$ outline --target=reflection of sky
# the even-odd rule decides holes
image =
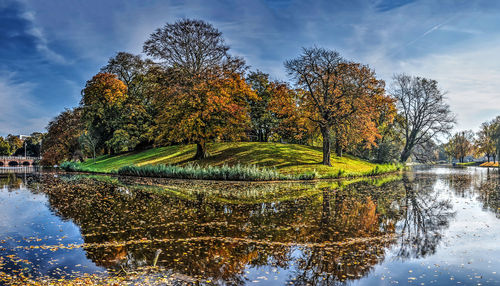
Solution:
[[[455,214],[451,219],[447,228],[441,232],[443,238],[440,242],[435,253],[423,258],[402,260],[396,256],[400,245],[396,245],[387,250],[384,261],[374,267],[368,275],[359,280],[350,281],[347,285],[482,285],[500,285],[500,250],[498,243],[498,237],[500,237],[500,224],[494,213],[484,210],[482,202],[477,199],[477,195],[473,193],[468,193],[463,197],[456,195],[447,184],[448,175],[466,174],[476,176],[475,178],[485,179],[486,170],[476,168],[458,169],[440,168],[432,170],[432,174],[438,175],[433,187],[438,193],[438,199],[450,200]],[[289,269],[266,267],[247,267],[246,272],[247,283],[262,285],[276,285],[278,280],[282,285],[285,280],[290,282],[297,265],[292,262],[300,256],[300,249],[296,248],[292,257],[292,261]],[[417,171],[424,176],[429,175],[429,171]],[[468,185],[466,192],[471,192]]]
[[[474,196],[468,196],[462,197],[455,195],[453,191],[445,188],[446,176],[440,175],[433,188],[441,191],[440,198],[449,198],[456,214],[450,221],[449,227],[442,234],[443,238],[438,247],[435,254],[419,259],[402,260],[395,258],[398,248],[398,244],[389,250],[385,260],[382,264],[376,266],[373,272],[365,278],[355,282],[353,285],[393,285],[394,280],[404,285],[410,281],[415,285],[428,284],[441,285],[455,285],[459,282],[463,285],[500,284],[500,249],[498,245],[498,237],[500,237],[500,223],[493,213],[484,210],[480,201]],[[466,173],[479,175],[485,171],[472,168],[466,169],[436,169],[437,174],[462,174]]]
[[[6,240],[0,247],[6,247],[5,251],[0,252],[2,256],[13,254],[22,259],[26,259],[36,264],[36,273],[48,274],[57,268],[68,267],[67,271],[74,271],[94,272],[100,270],[94,263],[86,258],[84,249],[79,248],[68,250],[64,249],[55,251],[36,249],[27,251],[23,249],[15,249],[19,246],[52,245],[67,244],[81,244],[83,243],[78,226],[71,222],[67,221],[63,221],[49,209],[46,196],[42,194],[34,194],[25,189],[19,189],[15,191],[9,191],[5,188],[0,190],[0,240]],[[41,241],[33,241],[37,238],[42,239]],[[82,266],[75,267],[78,263]]]

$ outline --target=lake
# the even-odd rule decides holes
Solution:
[[[42,172],[30,169],[0,171],[0,284],[17,279],[65,279],[90,275],[97,277],[125,277],[133,273],[136,284],[146,280],[178,283],[243,285],[247,284],[268,285],[407,285],[500,285],[500,177],[497,169],[476,168],[422,167],[397,175],[341,181],[258,183],[190,181]]]

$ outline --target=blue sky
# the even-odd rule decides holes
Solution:
[[[400,0],[304,1],[283,0],[269,1],[250,0],[244,1],[214,1],[206,0],[192,1],[46,0],[0,0],[0,135],[43,131],[48,121],[66,108],[77,106],[80,99],[80,92],[86,82],[118,51],[141,53],[143,43],[156,28],[180,18],[199,18],[210,22],[222,31],[232,53],[244,57],[251,68],[269,72],[274,79],[288,80],[282,62],[299,55],[301,47],[320,46],[337,50],[346,58],[370,65],[389,86],[393,75],[401,72],[436,79],[447,93],[452,109],[458,116],[457,129],[477,129],[480,123],[500,114],[500,1],[435,0],[425,1]]]

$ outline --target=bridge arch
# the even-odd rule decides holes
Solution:
[[[7,164],[10,166],[17,166],[20,164],[16,161],[11,161]]]
[[[0,161],[0,166],[4,166],[4,162],[2,161]]]
[[[24,166],[30,166],[31,165],[30,162],[26,161],[25,161],[21,164]]]

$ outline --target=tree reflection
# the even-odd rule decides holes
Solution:
[[[322,199],[321,218],[316,231],[318,239],[323,242],[338,241],[339,244],[322,247],[310,247],[303,250],[297,260],[298,266],[288,281],[296,285],[341,285],[350,280],[356,280],[368,274],[372,268],[384,259],[385,249],[394,242],[391,235],[394,234],[394,224],[397,219],[397,212],[390,211],[390,202],[399,197],[400,192],[393,192],[397,189],[398,181],[384,185],[385,193],[375,192],[376,188],[362,184],[358,184],[344,188],[334,189],[322,189]]]
[[[496,217],[500,219],[500,176],[496,170],[491,170],[488,167],[486,171],[486,176],[480,179],[475,189],[477,189],[478,193],[478,198],[483,204],[483,208],[495,213]]]
[[[249,267],[271,266],[291,270],[290,280],[297,284],[328,284],[357,279],[365,275],[384,258],[384,250],[394,242],[395,225],[401,213],[394,201],[401,201],[404,195],[400,181],[393,181],[378,187],[367,181],[345,185],[292,185],[272,186],[272,194],[265,200],[260,199],[269,195],[263,190],[245,190],[249,194],[256,193],[255,201],[229,191],[214,194],[203,188],[198,191],[183,192],[169,187],[158,189],[154,186],[125,186],[115,181],[72,178],[68,180],[46,176],[41,183],[43,191],[47,194],[52,210],[63,218],[70,219],[79,225],[85,242],[84,248],[88,257],[98,265],[118,271],[122,269],[132,270],[145,266],[151,266],[157,249],[163,250],[158,259],[158,266],[197,279],[202,277],[230,284],[245,284],[245,270]]]
[[[434,190],[435,176],[419,176],[416,180],[411,178],[405,174],[402,180],[406,196],[402,204],[403,216],[397,227],[401,236],[399,250],[397,256],[402,259],[413,258],[421,258],[435,253],[438,245],[442,238],[442,231],[449,226],[449,221],[455,214],[452,210],[452,206],[450,200],[444,200],[439,198],[438,193]]]
[[[20,176],[19,178],[15,173],[5,173],[7,174],[2,174],[0,177],[0,189],[5,188],[10,191],[16,190],[20,189],[23,184],[23,180]]]

